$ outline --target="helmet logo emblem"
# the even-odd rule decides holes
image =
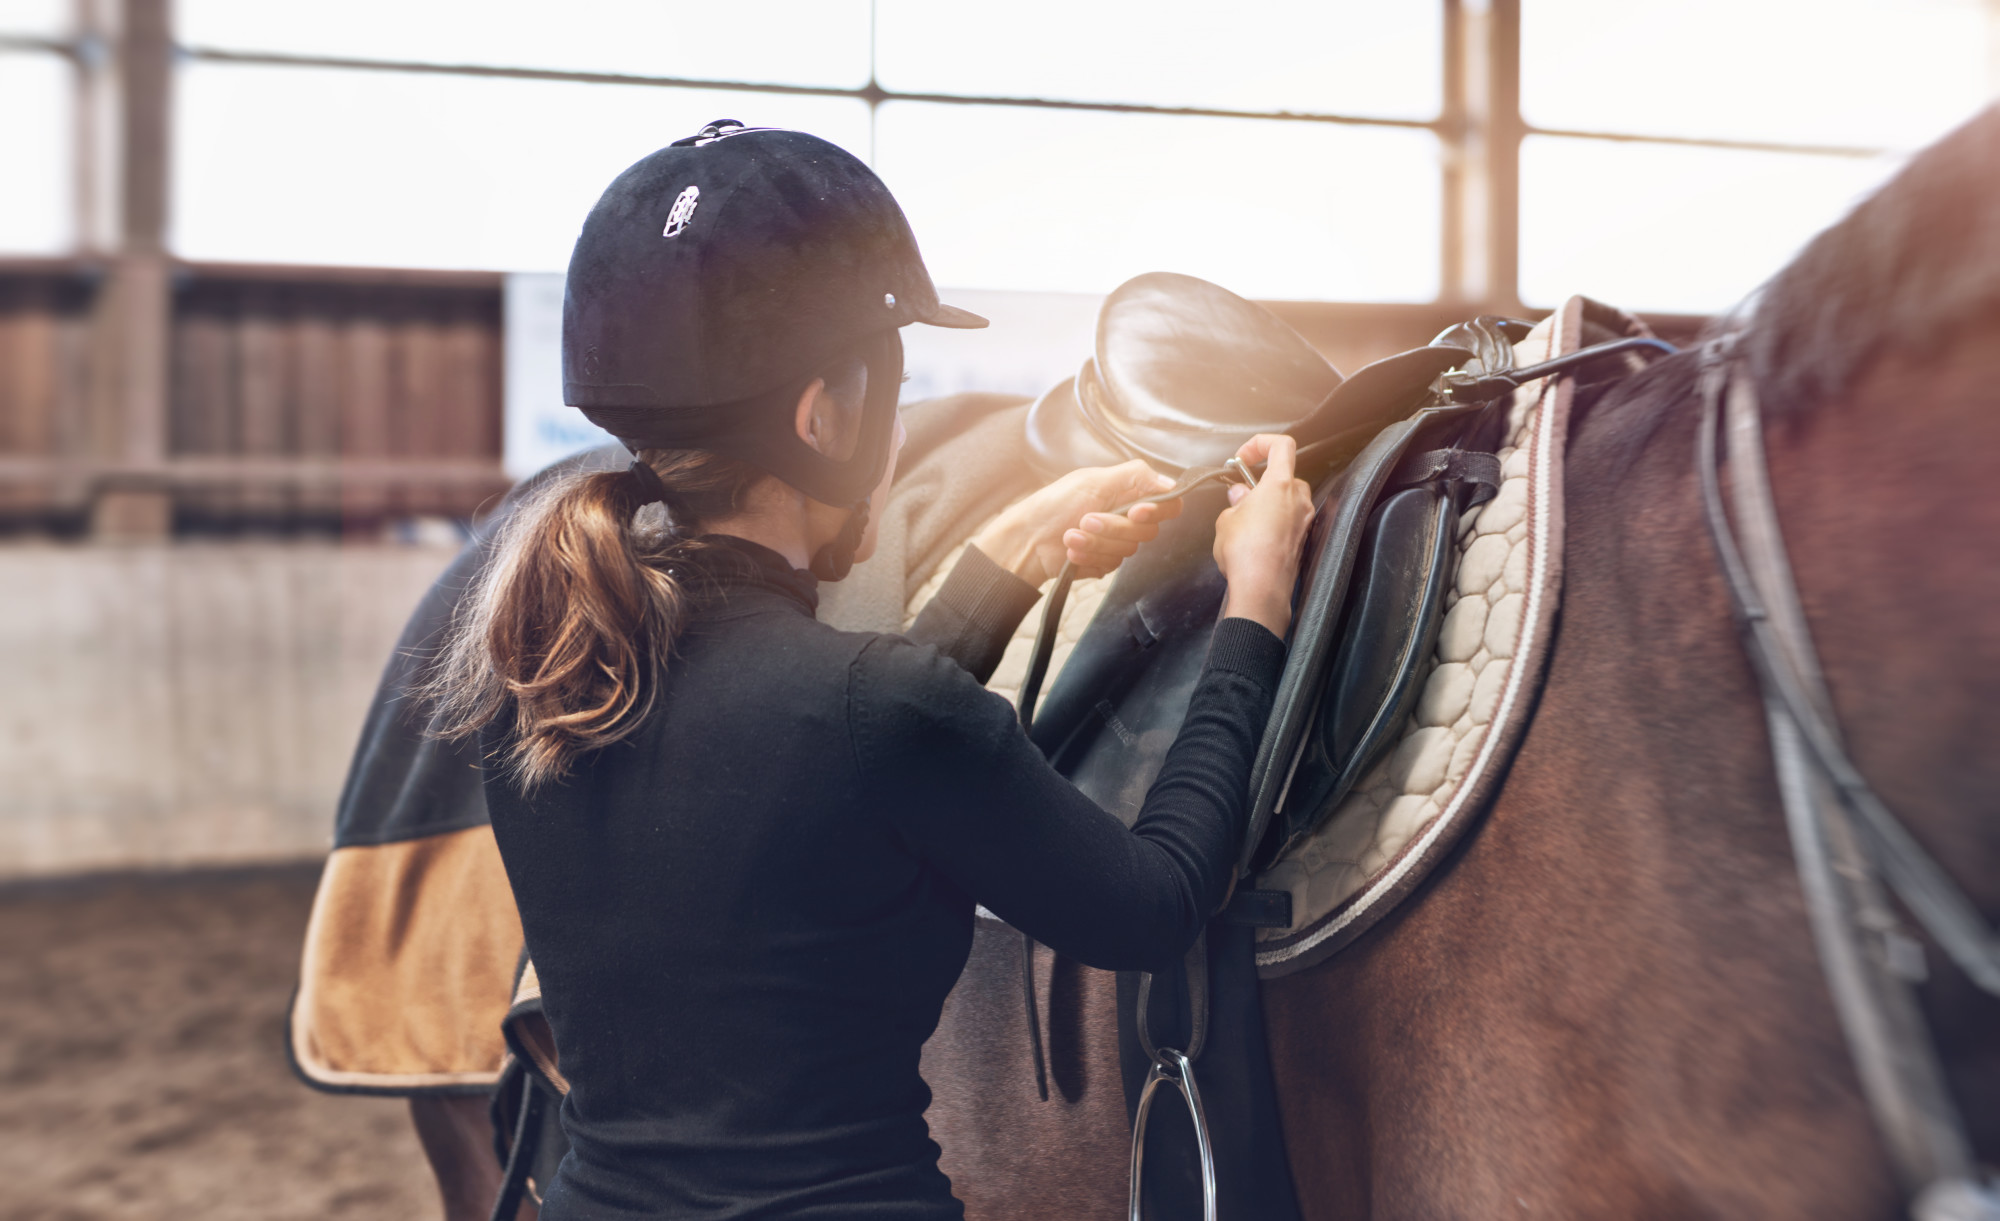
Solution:
[[[663,231],[663,236],[669,238],[676,237],[688,227],[697,204],[700,192],[697,185],[689,185],[676,199],[670,210]]]

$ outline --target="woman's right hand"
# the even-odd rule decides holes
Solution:
[[[1229,583],[1222,616],[1250,618],[1284,639],[1290,625],[1292,598],[1305,537],[1314,515],[1310,485],[1295,477],[1296,440],[1286,435],[1259,434],[1243,445],[1237,455],[1247,466],[1266,465],[1255,489],[1240,485],[1230,488],[1231,507],[1217,519],[1213,556]]]

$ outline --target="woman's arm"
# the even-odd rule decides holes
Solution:
[[[1130,830],[1055,772],[1021,730],[1010,707],[937,652],[886,636],[870,644],[857,659],[850,674],[850,728],[865,790],[921,856],[1001,918],[1079,961],[1104,969],[1152,969],[1182,954],[1225,895],[1247,811],[1249,771],[1284,660],[1284,644],[1266,628],[1245,618],[1220,622],[1186,718]]]
[[[1039,589],[999,566],[975,545],[967,546],[940,588],[915,619],[906,637],[914,643],[933,646],[982,684],[989,680],[1020,622],[1040,596]]]
[[[1079,576],[1105,576],[1142,544],[1157,536],[1159,523],[1180,513],[1179,501],[1142,503],[1120,516],[1106,511],[1173,484],[1137,460],[1114,467],[1075,470],[1002,511],[972,540],[938,592],[918,616],[907,635],[914,642],[933,645],[984,684],[991,675],[1023,617],[1038,598],[1040,585],[1054,577],[1065,561],[1075,564]]]
[[[1214,555],[1230,585],[1204,670],[1178,733],[1130,831],[1054,771],[1018,725],[1011,708],[934,651],[889,636],[870,642],[850,668],[849,730],[863,787],[921,855],[1004,920],[1089,966],[1152,969],[1182,954],[1225,895],[1247,811],[1249,774],[1282,668],[1300,547],[1312,517],[1310,489],[1294,477],[1295,442],[1287,436],[1259,435],[1240,448],[1239,458],[1266,471],[1254,488],[1232,489],[1231,506],[1218,518]]]

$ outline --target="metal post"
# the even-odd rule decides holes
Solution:
[[[74,121],[73,213],[76,252],[86,256],[105,254],[117,248],[118,218],[117,200],[118,180],[118,76],[113,58],[117,23],[111,0],[74,0],[73,15]]]
[[[1519,150],[1524,129],[1519,110],[1520,0],[1444,0],[1443,211],[1441,298],[1473,312],[1518,313],[1518,234]]]
[[[1487,17],[1486,59],[1489,132],[1487,158],[1488,299],[1492,313],[1519,314],[1519,174],[1520,150],[1525,131],[1520,109],[1521,0],[1492,0]]]
[[[123,0],[115,61],[118,126],[117,245],[93,306],[91,349],[92,447],[97,456],[140,471],[101,486],[92,506],[92,534],[107,541],[140,541],[164,538],[170,529],[171,501],[162,481],[143,472],[164,463],[167,453],[170,298],[170,275],[165,248],[168,191],[172,42],[170,0]]]

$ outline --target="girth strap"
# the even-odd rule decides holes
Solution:
[[[1866,1099],[1917,1221],[1995,1221],[2000,1218],[2000,1192],[1979,1180],[1962,1120],[1946,1090],[1936,1051],[1910,986],[1921,971],[1921,947],[1902,930],[1883,890],[1881,877],[1982,989],[1997,990],[1993,939],[1972,905],[1869,788],[1841,745],[1832,707],[1792,577],[1768,480],[1757,399],[1748,377],[1731,377],[1729,339],[1710,346],[1701,383],[1702,410],[1696,459],[1705,514],[1746,649],[1762,689],[1780,790],[1815,943]],[[1726,396],[1732,499],[1742,536],[1740,548],[1719,488],[1718,425]]]

